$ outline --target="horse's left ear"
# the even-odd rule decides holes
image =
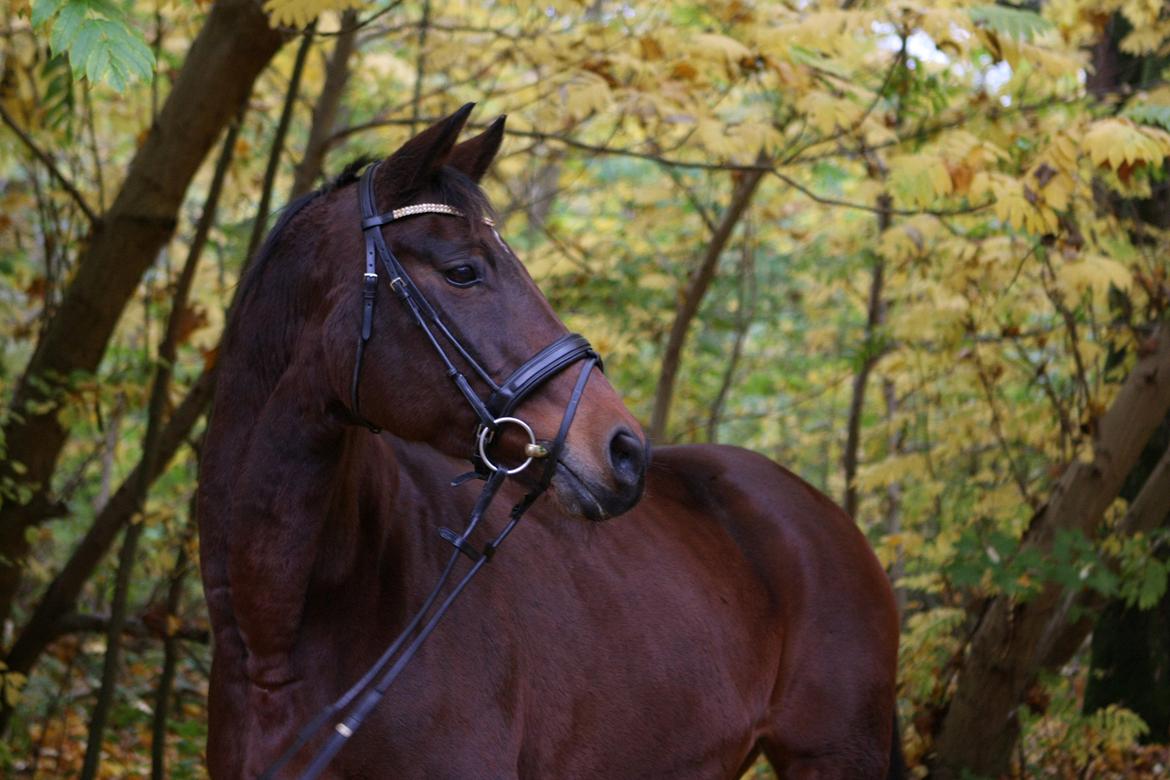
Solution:
[[[478,183],[490,166],[500,147],[504,134],[506,116],[500,116],[481,134],[456,145],[447,160],[448,165],[464,173]]]
[[[394,190],[400,194],[409,193],[424,185],[441,165],[448,163],[456,145],[456,140],[475,104],[467,103],[451,115],[441,120],[407,142],[388,159],[389,167],[393,172]]]

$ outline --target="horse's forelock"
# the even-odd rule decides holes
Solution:
[[[438,202],[449,205],[462,211],[471,225],[478,225],[484,217],[495,217],[494,212],[484,192],[476,182],[464,173],[449,166],[444,166],[439,170],[435,190],[435,195]]]

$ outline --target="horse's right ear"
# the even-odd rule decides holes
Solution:
[[[405,194],[421,188],[447,160],[464,125],[475,104],[467,103],[451,115],[441,120],[407,142],[389,158],[387,167],[392,173],[394,190],[399,194]]]
[[[464,173],[476,182],[480,181],[490,166],[498,151],[504,136],[505,116],[500,116],[482,133],[455,146],[446,164]]]

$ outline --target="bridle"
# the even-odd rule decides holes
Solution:
[[[464,217],[463,212],[445,203],[420,203],[378,214],[375,203],[374,181],[379,162],[365,170],[358,185],[362,229],[365,241],[365,269],[362,287],[362,313],[351,386],[351,412],[355,419],[377,434],[381,430],[360,413],[359,388],[365,348],[373,334],[373,317],[379,284],[378,261],[385,270],[390,286],[439,356],[447,374],[477,416],[474,451],[470,458],[474,470],[453,480],[455,486],[475,477],[486,481],[462,533],[440,527],[438,535],[455,547],[438,581],[412,620],[356,684],[309,722],[280,757],[261,776],[262,780],[273,778],[327,722],[349,711],[339,720],[301,778],[316,778],[371,712],[473,577],[488,563],[527,510],[550,486],[561,451],[593,368],[602,362],[585,337],[572,333],[561,336],[517,368],[499,385],[446,325],[390,249],[382,233],[382,226],[419,214],[436,214]],[[546,445],[538,443],[532,428],[515,414],[517,407],[543,384],[578,361],[583,363],[555,437]],[[506,479],[528,467],[536,458],[546,461],[537,484],[512,509],[506,526],[479,550],[468,540]],[[491,460],[487,450],[496,433],[507,423],[521,428],[528,435],[524,462],[510,469]],[[490,392],[486,401],[479,396],[443,346],[445,340]],[[432,615],[432,609],[450,578],[461,554],[473,563]],[[494,223],[484,216],[483,221],[494,230]]]

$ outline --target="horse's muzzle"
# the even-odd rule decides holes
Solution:
[[[558,463],[553,485],[561,503],[571,514],[578,514],[591,521],[601,521],[620,515],[630,510],[642,496],[646,467],[649,457],[648,445],[622,425],[612,433],[607,448],[608,464],[603,469],[590,468],[573,455],[571,450],[567,451]]]

